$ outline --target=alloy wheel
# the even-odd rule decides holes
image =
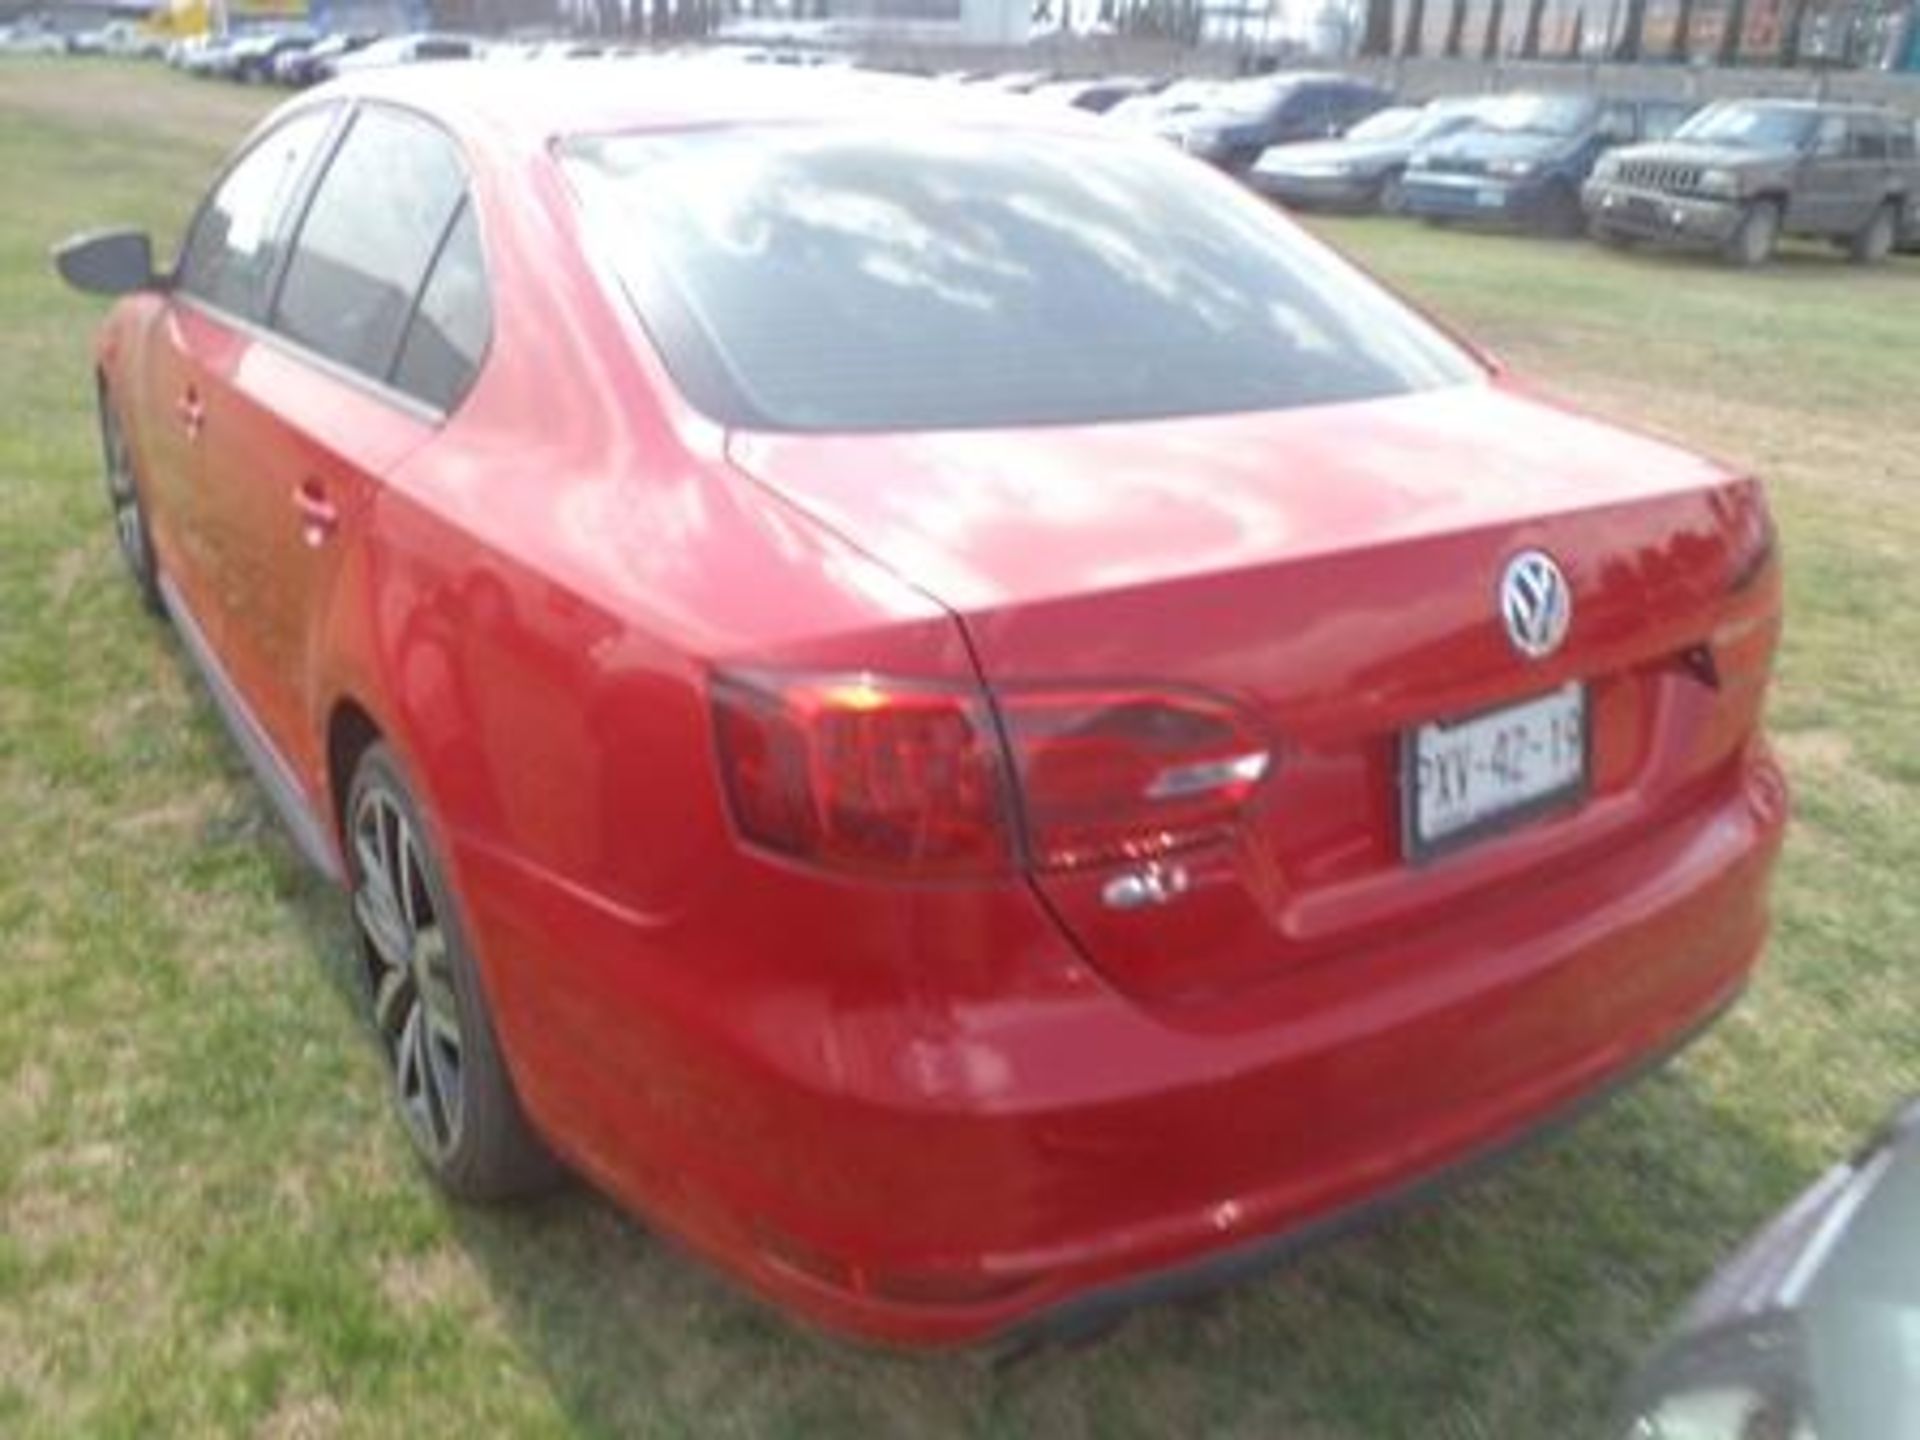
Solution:
[[[1761,200],[1749,206],[1732,239],[1731,254],[1736,263],[1748,267],[1759,266],[1771,258],[1778,236],[1780,213],[1778,206],[1770,201]]]
[[[1883,204],[1850,246],[1852,259],[1861,264],[1876,264],[1885,259],[1892,249],[1897,236],[1897,210],[1890,204]]]
[[[352,910],[362,937],[375,1027],[389,1059],[398,1107],[413,1143],[431,1163],[443,1164],[459,1144],[465,1117],[464,1063],[467,1049],[454,980],[449,938],[428,879],[419,836],[394,796],[381,785],[372,785],[359,795],[350,825],[356,871]]]

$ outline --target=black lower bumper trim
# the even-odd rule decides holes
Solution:
[[[1562,1132],[1625,1089],[1664,1066],[1717,1022],[1740,999],[1744,982],[1721,997],[1706,1015],[1675,1037],[1522,1131],[1468,1154],[1391,1191],[1307,1223],[1135,1278],[1086,1291],[1019,1323],[988,1344],[995,1357],[1011,1360],[1047,1342],[1073,1343],[1097,1335],[1137,1308],[1204,1295],[1255,1277],[1320,1244],[1370,1227],[1397,1212],[1473,1179]]]

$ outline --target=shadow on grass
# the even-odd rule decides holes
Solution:
[[[578,1185],[523,1211],[456,1213],[456,1232],[487,1274],[518,1341],[582,1433],[846,1433],[1032,1433],[1064,1434],[1269,1433],[1282,1421],[1316,1435],[1451,1434],[1580,1435],[1597,1426],[1624,1372],[1716,1259],[1801,1181],[1783,1150],[1700,1098],[1681,1069],[1669,1071],[1515,1163],[1208,1299],[1134,1312],[1114,1333],[1079,1348],[1052,1347],[1005,1366],[964,1355],[917,1357],[858,1350],[812,1335],[760,1306]]]

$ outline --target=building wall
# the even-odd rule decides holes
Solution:
[[[835,22],[838,28],[883,39],[892,37],[939,42],[950,38],[966,44],[1016,45],[1025,43],[1030,32],[1032,0],[828,0],[823,18]]]
[[[1547,0],[1542,11],[1539,53],[1543,56],[1605,58],[1623,38],[1629,0]],[[1837,53],[1842,32],[1893,0],[1807,0],[1802,15],[1802,50],[1813,52],[1830,43]],[[1779,55],[1784,31],[1793,14],[1793,0],[1748,0],[1737,56],[1749,62],[1763,62]],[[1646,0],[1641,33],[1641,56],[1650,60],[1671,57],[1682,8],[1679,0]],[[1686,58],[1716,57],[1731,7],[1728,0],[1696,0]],[[1449,30],[1454,0],[1426,0],[1420,54],[1442,55]],[[1461,55],[1480,58],[1494,0],[1459,0],[1465,7]],[[1518,56],[1522,45],[1528,0],[1503,0],[1496,56]],[[1403,44],[1412,0],[1397,0],[1394,33],[1396,48]]]

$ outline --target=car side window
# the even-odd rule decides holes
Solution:
[[[1889,147],[1885,128],[1876,117],[1858,116],[1852,119],[1849,126],[1849,156],[1856,159],[1879,160],[1887,158]]]
[[[1685,108],[1671,105],[1649,105],[1641,111],[1641,140],[1654,142],[1670,139],[1688,117],[1689,113]]]
[[[1920,122],[1911,125],[1896,123],[1890,129],[1888,152],[1892,159],[1912,161],[1920,150]]]
[[[1336,119],[1336,111],[1332,95],[1325,87],[1309,85],[1301,87],[1290,93],[1284,102],[1281,113],[1287,125],[1304,131],[1319,131],[1327,129]]]
[[[219,309],[249,320],[263,319],[290,222],[288,208],[335,118],[334,106],[301,113],[267,134],[230,167],[200,210],[185,243],[176,269],[175,288]]]
[[[1596,131],[1603,142],[1610,144],[1631,143],[1636,137],[1637,130],[1635,113],[1632,106],[1623,104],[1610,104],[1603,107],[1597,120]]]
[[[1835,157],[1846,155],[1847,150],[1847,124],[1844,116],[1829,114],[1820,117],[1811,146],[1812,153],[1818,156]]]
[[[316,189],[293,249],[273,317],[273,326],[294,340],[369,377],[387,378],[417,293],[462,201],[465,176],[451,139],[433,125],[399,111],[370,106],[357,116]]]
[[[491,335],[491,314],[486,274],[471,201],[463,203],[434,264],[397,355],[392,381],[396,388],[442,411],[451,411],[464,395],[477,372]]]
[[[1351,125],[1376,113],[1383,108],[1383,98],[1380,92],[1368,87],[1352,87],[1347,90],[1344,123]]]

